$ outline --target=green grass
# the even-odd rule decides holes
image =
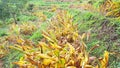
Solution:
[[[18,67],[14,64],[12,63],[18,61],[19,60],[22,55],[23,57],[23,53],[20,52],[12,49],[12,51],[11,49],[9,54],[7,54],[3,59],[2,57],[3,63],[3,67],[6,68],[16,68]]]
[[[41,41],[40,40],[44,37],[42,35],[42,31],[46,29],[47,27],[47,23],[45,22],[41,24],[39,29],[35,32],[33,34],[30,38],[32,40],[35,42]]]
[[[38,18],[36,16],[26,15],[21,15],[18,17],[19,21],[27,22],[30,21],[34,21]]]

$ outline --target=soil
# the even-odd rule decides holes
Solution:
[[[3,64],[3,63],[0,59],[0,68],[2,68]]]

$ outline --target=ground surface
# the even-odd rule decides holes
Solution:
[[[2,68],[3,63],[0,59],[0,68]]]

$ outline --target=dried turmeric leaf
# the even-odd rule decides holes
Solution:
[[[66,68],[77,68],[74,66],[69,66]]]
[[[51,57],[45,54],[39,54],[37,55],[41,58],[52,59]]]
[[[109,52],[107,51],[105,51],[104,54],[104,58],[102,59],[100,59],[100,65],[101,63],[100,67],[103,68],[107,68],[109,56]]]
[[[75,53],[75,48],[69,43],[67,43],[70,49],[69,51],[71,55],[72,54]]]
[[[44,65],[48,65],[52,63],[53,60],[49,59],[43,59],[43,63]]]

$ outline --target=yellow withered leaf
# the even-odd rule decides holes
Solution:
[[[23,57],[21,57],[19,62],[14,62],[14,64],[16,64],[20,66],[22,66],[26,63],[25,62]]]
[[[75,48],[69,43],[67,43],[70,49],[69,51],[71,55],[72,54],[75,52]]]
[[[27,57],[27,60],[33,65],[37,65],[38,63],[33,59],[30,58],[32,57]]]
[[[23,66],[25,64],[24,61],[20,61],[18,62],[14,62],[14,64],[16,64],[20,66]]]
[[[54,42],[51,38],[43,34],[42,34],[46,39],[52,42]]]
[[[103,68],[107,68],[109,56],[109,52],[107,51],[105,51],[104,54],[104,58],[102,59],[100,59],[100,63],[101,63],[100,67]]]
[[[37,67],[33,65],[29,65],[26,67],[22,67],[25,68],[35,68]]]
[[[53,60],[49,59],[44,59],[43,62],[44,65],[48,65],[52,63]]]
[[[21,44],[25,41],[23,39],[17,39],[17,43]]]
[[[44,47],[49,48],[45,42],[39,42],[39,46],[42,47]]]
[[[56,49],[53,51],[56,56],[59,57],[60,53],[59,55],[60,51],[57,49]]]
[[[91,65],[85,65],[85,68],[95,68]]]
[[[41,58],[51,59],[51,57],[45,54],[39,54],[37,55]]]
[[[69,60],[69,61],[66,65],[66,66],[70,65],[74,65],[75,63],[75,61],[73,60]]]
[[[74,66],[69,66],[66,68],[77,68]]]
[[[29,54],[27,52],[22,50],[22,48],[15,47],[13,46],[9,46],[9,48],[18,50],[19,51],[25,54]]]
[[[95,68],[99,68],[98,64]]]
[[[53,47],[51,48],[56,48],[60,49],[61,47],[55,43],[51,43],[49,44]]]
[[[41,49],[43,53],[47,52],[49,50],[49,46],[44,42],[39,42],[39,43],[38,47],[39,46],[43,49]]]
[[[81,37],[82,41],[85,37],[86,35],[86,33],[83,33]]]
[[[59,59],[57,64],[58,68],[64,68],[65,66],[65,60],[66,59],[63,58]]]
[[[76,40],[78,37],[79,36],[77,32],[74,32],[73,40]]]
[[[80,65],[84,68],[84,67],[87,68],[85,66],[87,65],[88,61],[88,55],[86,53],[85,55],[81,60],[81,64]]]

